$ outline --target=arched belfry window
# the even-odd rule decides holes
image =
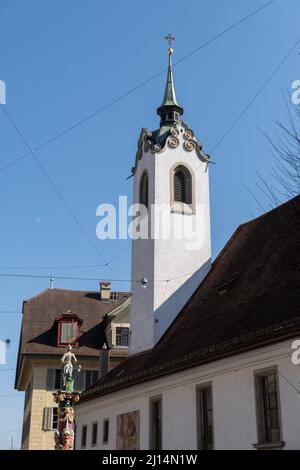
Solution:
[[[192,204],[192,177],[190,171],[184,166],[180,165],[174,169],[173,178],[173,201],[190,205]]]
[[[149,184],[148,173],[146,172],[144,172],[141,178],[140,183],[140,187],[139,202],[148,208],[149,200]]]

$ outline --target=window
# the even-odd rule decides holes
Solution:
[[[43,422],[43,430],[47,431],[52,430],[56,430],[58,426],[58,407],[45,407],[44,409]]]
[[[129,328],[127,327],[116,327],[116,345],[119,346],[128,347],[129,345]]]
[[[98,425],[98,423],[96,422],[94,422],[92,426],[92,446],[95,446],[97,443]]]
[[[109,439],[109,420],[108,418],[103,421],[103,444],[104,444],[108,443]]]
[[[57,429],[58,425],[58,409],[59,408],[56,407],[52,408],[52,429],[55,430]]]
[[[162,449],[162,400],[160,396],[159,398],[151,399],[150,402],[150,450],[158,450]]]
[[[147,172],[144,172],[141,178],[140,185],[140,192],[139,196],[140,204],[143,204],[148,210],[149,198],[149,185],[148,176]]]
[[[87,425],[83,425],[82,427],[81,438],[81,446],[82,448],[86,446],[87,436]]]
[[[257,407],[258,443],[255,447],[259,447],[264,444],[280,444],[281,447],[284,443],[281,440],[281,435],[280,412],[277,373],[276,369],[264,372],[255,374],[256,403]]]
[[[78,347],[78,338],[80,330],[80,326],[82,325],[83,319],[79,318],[77,314],[72,312],[73,311],[68,310],[56,318],[57,330],[57,347],[66,347],[67,344],[72,343],[74,347]]]
[[[89,387],[95,383],[97,381],[98,377],[98,371],[96,370],[88,370],[86,371],[85,372],[85,389]]]
[[[47,368],[46,388],[48,390],[59,390],[61,387],[61,369],[55,369],[49,368],[48,370]]]
[[[116,301],[117,299],[118,301],[118,293],[116,292],[111,292],[110,295],[110,300]]]
[[[59,390],[61,387],[61,383],[62,373],[61,369],[55,369],[55,389]]]
[[[174,202],[178,202],[188,204],[188,205],[192,204],[192,186],[191,175],[189,171],[183,166],[179,166],[174,169],[173,186],[173,196]]]
[[[61,328],[60,343],[66,344],[70,342],[74,342],[74,341],[77,337],[77,323],[73,322],[62,322],[61,324]]]
[[[196,389],[197,411],[197,423],[198,445],[199,450],[209,450],[213,449],[213,421],[212,398],[212,392],[211,385],[207,385]]]

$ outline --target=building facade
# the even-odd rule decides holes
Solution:
[[[163,104],[157,109],[161,120],[159,129],[153,132],[143,129],[139,141],[134,174],[134,201],[153,211],[144,228],[149,232],[157,227],[160,210],[175,228],[183,222],[197,225],[196,235],[190,247],[192,229],[188,230],[186,238],[165,240],[145,237],[133,241],[132,262],[133,294],[131,310],[131,353],[126,360],[83,392],[77,411],[78,426],[76,447],[82,449],[300,449],[299,388],[300,377],[299,368],[291,359],[293,341],[300,337],[299,253],[300,195],[258,218],[239,226],[214,262],[210,262],[210,235],[208,181],[207,171],[210,158],[203,152],[201,144],[180,117],[183,111],[176,101],[169,48],[169,68]],[[149,205],[158,203],[159,209]]]
[[[60,365],[60,359],[70,341],[73,345],[74,351],[81,368],[80,372],[75,367],[75,390],[81,391],[89,387],[123,360],[128,355],[130,331],[129,316],[130,294],[120,292],[111,292],[110,283],[101,283],[100,291],[72,291],[60,289],[48,289],[23,303],[23,316],[15,386],[18,391],[25,391],[22,443],[22,449],[37,450],[54,450],[54,431],[57,426],[57,406],[53,400],[53,392],[61,388],[62,372]]]
[[[300,417],[299,400],[299,370],[291,361],[291,341],[286,341],[277,344],[214,362],[201,367],[190,368],[184,371],[134,386],[82,403],[77,409],[78,428],[76,449],[119,449],[125,447],[117,429],[120,416],[137,414],[136,428],[140,431],[135,435],[134,446],[139,449],[169,449],[174,450],[217,449],[221,450],[282,449],[300,449],[299,424]],[[270,380],[268,392],[264,396],[262,388],[265,380]],[[121,431],[126,435],[128,428]]]
[[[135,165],[133,169],[134,180],[133,203],[145,205],[149,217],[144,219],[144,229],[148,238],[142,236],[132,240],[132,301],[131,308],[132,330],[131,352],[136,353],[153,347],[207,274],[211,266],[211,249],[208,170],[208,159],[194,133],[179,117],[184,112],[177,102],[173,80],[171,60],[173,50],[169,49],[169,64],[166,88],[162,104],[157,111],[160,118],[160,128],[152,132],[143,128],[139,139]],[[139,284],[134,281],[143,279],[150,280],[145,289],[141,289]]]

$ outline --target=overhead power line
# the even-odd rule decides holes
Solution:
[[[95,111],[75,123],[42,143],[33,149],[36,152],[47,146],[56,140],[62,137],[84,123],[105,111],[109,108],[126,98],[133,93],[154,80],[167,71],[167,66],[164,69],[145,80],[140,83],[126,92],[115,98]],[[277,0],[271,0],[269,1],[231,25],[202,44],[174,62],[173,67],[178,65],[187,59],[223,36],[263,10],[275,2]],[[22,160],[31,154],[31,150],[16,159],[0,167],[0,172],[1,172]]]
[[[47,180],[49,184],[57,195],[59,199],[62,203],[67,211],[71,216],[76,224],[90,244],[94,249],[98,255],[109,268],[113,275],[117,277],[117,276],[113,269],[109,265],[108,261],[107,261],[85,229],[82,225],[77,217],[58,189],[54,182],[45,169],[37,157],[34,151],[29,144],[26,139],[24,135],[20,129],[16,124],[14,120],[5,107],[1,104],[2,109],[4,113],[22,140],[24,144],[30,152],[34,160]]]
[[[109,264],[99,250],[70,207],[36,156],[34,151],[28,143],[24,136],[8,112],[1,106],[10,121],[20,136],[28,150],[27,155],[31,154],[47,180],[71,216],[86,238],[93,247],[104,262],[104,266],[109,266]],[[176,61],[173,66],[175,66],[222,36],[276,1],[274,0],[270,0],[270,1],[258,8],[210,39],[200,46]],[[165,72],[166,68],[157,74],[156,74],[132,89],[128,92],[93,113],[83,120],[77,122],[77,123],[46,142],[49,143],[68,132],[105,109],[110,106],[112,106],[115,102],[119,101],[158,76]],[[114,271],[110,268],[111,272],[115,275]]]
[[[89,277],[70,277],[66,276],[46,275],[40,275],[17,273],[0,273],[0,277],[17,278],[40,279],[46,279],[48,280],[52,278],[54,280],[61,280],[90,281],[94,281],[99,282],[99,278]],[[149,284],[165,282],[169,282],[175,280],[187,277],[192,275],[194,273],[187,273],[182,275],[171,278],[165,279],[161,279],[153,281],[145,279],[138,280],[128,279],[121,279],[115,278],[113,279],[109,278],[105,278],[105,281],[110,282],[127,282],[140,283],[145,285]]]
[[[300,42],[300,37],[284,56],[280,62],[268,77],[261,87],[258,90],[245,107],[238,115],[222,136],[210,151],[212,154],[216,149],[240,120],[244,115],[257,98],[270,82],[288,58],[298,45]]]
[[[106,267],[107,266],[106,262],[105,264],[98,264],[76,265],[48,265],[40,266],[30,265],[22,266],[14,265],[16,266],[10,265],[0,265],[0,269],[6,269],[37,270],[68,269],[78,269]],[[108,264],[109,264],[116,260],[121,254],[128,249],[131,244],[131,239],[130,242],[124,247],[116,253],[113,257],[108,260]]]

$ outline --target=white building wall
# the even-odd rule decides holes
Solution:
[[[212,383],[213,395],[214,441],[215,449],[253,449],[253,444],[257,443],[256,409],[255,402],[254,372],[273,366],[278,368],[283,440],[286,444],[284,449],[300,449],[300,392],[295,391],[300,389],[300,369],[291,363],[291,341],[282,343],[239,355],[185,371],[121,390],[85,403],[77,407],[77,426],[76,449],[80,449],[81,429],[84,424],[88,425],[87,449],[91,449],[91,431],[93,422],[98,421],[99,431],[97,449],[114,449],[116,444],[116,415],[140,409],[140,449],[149,449],[149,398],[162,394],[163,406],[163,449],[197,449],[196,400],[196,387],[207,382]],[[102,433],[103,419],[110,417],[110,433],[109,442],[106,446],[102,446]]]
[[[139,203],[139,190],[141,177],[146,169],[149,179],[149,204],[155,204],[155,209],[151,207],[151,239],[145,240],[141,239],[132,241],[132,277],[135,282],[147,277],[149,282],[145,290],[139,283],[133,282],[132,287],[131,320],[131,352],[136,353],[153,347],[163,334],[209,271],[211,266],[211,247],[209,193],[208,165],[198,157],[196,150],[189,151],[185,150],[185,142],[184,133],[186,129],[185,125],[177,124],[179,145],[175,148],[169,148],[168,142],[160,153],[153,154],[149,151],[143,154],[137,165],[134,181],[134,202]],[[172,169],[181,164],[188,168],[192,174],[193,198],[193,214],[174,213],[172,207]],[[162,222],[169,221],[171,235],[163,237],[159,228]],[[185,232],[180,235],[179,227],[184,227]],[[191,240],[192,233],[196,236]]]

